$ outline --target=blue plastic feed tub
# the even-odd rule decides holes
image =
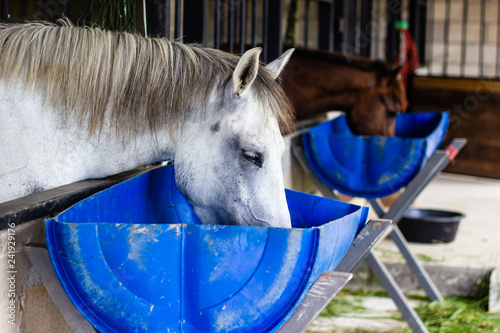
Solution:
[[[348,126],[345,116],[341,116],[312,128],[303,134],[303,144],[306,157],[312,169],[319,178],[331,188],[347,195],[368,198],[374,198],[388,196],[405,186],[413,179],[444,139],[448,125],[449,119],[449,113],[409,113],[407,114],[398,114],[396,120],[396,137],[367,136],[358,136],[353,134]]]
[[[173,166],[166,166],[147,172],[90,197],[72,207],[46,223],[47,244],[56,273],[70,298],[79,310],[99,332],[274,332],[290,317],[303,299],[309,288],[324,271],[334,269],[343,257],[358,231],[364,226],[367,216],[367,208],[288,190],[287,196],[293,229],[212,225],[202,225],[175,186]]]

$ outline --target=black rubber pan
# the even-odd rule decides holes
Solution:
[[[461,213],[457,212],[429,209],[408,209],[398,226],[405,237],[407,241],[419,243],[448,243],[454,240],[457,232],[460,220],[465,216]]]

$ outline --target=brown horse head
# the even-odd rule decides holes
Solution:
[[[395,136],[395,122],[397,113],[405,112],[407,106],[406,93],[401,75],[402,67],[394,69],[386,69],[377,73],[377,83],[375,87],[368,87],[365,91],[360,93],[358,98],[351,111],[347,113],[347,119],[350,127],[355,134],[362,135],[372,135]]]
[[[355,134],[364,135],[395,135],[394,123],[396,114],[405,111],[407,105],[404,86],[401,77],[401,68],[393,69],[391,64],[383,61],[354,56],[347,56],[341,53],[306,49],[296,49],[282,75],[282,81],[283,87],[295,109],[297,120],[305,119],[332,110],[338,110],[345,111],[351,128]]]
[[[387,71],[382,72],[379,76],[378,82],[379,80],[378,88],[382,98],[384,104],[389,112],[400,113],[405,111],[408,105],[407,104],[406,93],[401,73],[402,73],[403,67],[399,67],[394,69]]]

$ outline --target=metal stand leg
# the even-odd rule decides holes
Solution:
[[[391,239],[394,241],[431,301],[438,300],[442,302],[443,298],[438,289],[424,268],[410,250],[407,241],[401,233],[397,225],[411,204],[427,185],[431,182],[434,177],[446,167],[454,156],[466,143],[466,139],[456,139],[444,150],[437,150],[422,169],[407,187],[405,191],[392,206],[390,210],[386,213],[379,199],[374,199],[370,200],[370,204],[381,218],[393,220],[393,228],[390,234]]]
[[[395,303],[410,327],[415,332],[419,332],[428,333],[426,327],[416,313],[411,307],[402,291],[392,277],[384,264],[379,260],[371,249],[376,242],[380,239],[387,227],[391,228],[391,220],[370,220],[366,227],[358,234],[350,248],[336,269],[337,271],[354,272],[362,261],[365,260],[370,268],[375,274],[385,290]],[[422,267],[422,272],[430,279]],[[394,230],[399,230],[396,226]]]
[[[390,274],[390,273],[382,262],[375,255],[371,250],[365,260],[369,267],[374,273],[388,294],[393,300],[410,327],[415,333],[423,332],[428,333],[428,331],[423,323],[411,306],[403,293]]]
[[[398,221],[393,220],[392,230],[389,235],[396,244],[411,270],[412,270],[421,285],[431,301],[438,300],[442,302],[443,298],[438,289],[424,268],[410,250],[407,242],[397,226]],[[381,206],[380,201],[370,200],[371,205],[379,216],[387,216],[388,214],[384,213],[383,207]],[[409,207],[405,205],[401,208],[406,210]]]
[[[432,301],[436,300],[443,301],[442,296],[428,274],[410,250],[407,241],[401,233],[397,225],[410,205],[421,192],[439,172],[444,169],[466,143],[466,139],[456,139],[444,150],[436,151],[419,173],[407,187],[405,191],[387,213],[378,198],[370,200],[371,205],[379,217],[393,221],[393,226],[388,228],[391,237],[396,244],[429,297]],[[386,291],[396,304],[407,322],[414,332],[429,332],[416,313],[410,306],[406,298],[383,263],[376,256],[371,249],[364,259],[375,274]],[[317,177],[309,166],[300,143],[296,142],[293,148],[293,152],[306,172],[323,195],[333,199],[338,199],[330,188]],[[349,261],[355,256],[354,252],[349,254],[350,249],[343,260],[339,265],[338,269],[351,272],[355,270],[358,264]],[[377,241],[384,238],[378,236],[371,245],[372,249]]]
[[[294,332],[302,332],[319,314],[352,277],[352,274],[343,272],[349,272],[351,267],[353,267],[362,261],[365,257],[373,244],[382,234],[386,227],[390,225],[391,221],[385,220],[370,220],[355,238],[349,249],[341,262],[337,267],[335,272],[324,272],[311,287],[307,295],[291,317],[278,331],[279,333]]]
[[[322,274],[311,287],[303,301],[295,311],[291,318],[285,322],[281,328],[276,332],[283,333],[292,333],[301,332],[307,328],[310,324],[346,284],[351,279],[353,275],[349,273],[335,272],[331,272],[327,271]]]
[[[443,298],[440,292],[423,266],[420,263],[415,256],[409,249],[408,244],[406,240],[397,226],[395,226],[390,234],[391,239],[393,240],[406,260],[409,266],[417,278],[420,284],[428,296],[431,301],[443,301]]]
[[[370,220],[363,229],[359,232],[341,261],[336,267],[335,271],[342,272],[354,272],[363,261],[373,246],[390,225],[393,221],[380,219],[381,220]]]

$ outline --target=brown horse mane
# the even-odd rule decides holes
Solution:
[[[340,52],[333,52],[321,50],[316,50],[301,48],[297,48],[294,52],[294,57],[306,56],[313,61],[318,60],[330,62],[347,66],[353,67],[360,70],[368,72],[385,72],[390,71],[393,69],[391,65],[384,61],[371,59],[363,57],[350,55],[346,55]]]

